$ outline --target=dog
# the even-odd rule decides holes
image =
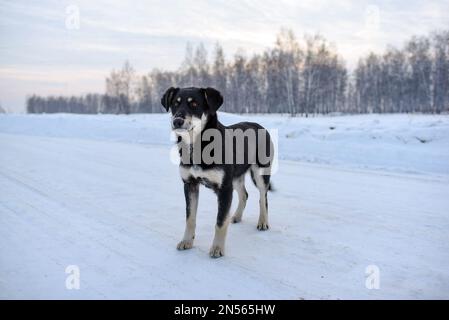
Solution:
[[[218,201],[218,209],[215,228],[215,236],[209,253],[214,259],[224,255],[226,234],[229,222],[237,223],[241,221],[243,212],[249,195],[245,187],[245,174],[249,171],[253,182],[260,192],[260,211],[257,229],[263,231],[269,229],[268,218],[268,207],[267,192],[272,190],[270,182],[271,170],[273,159],[273,144],[267,130],[257,123],[243,122],[229,126],[225,126],[218,121],[217,111],[223,103],[223,98],[220,92],[213,88],[178,88],[170,87],[162,96],[161,103],[167,112],[171,112],[171,128],[177,137],[177,144],[181,159],[179,166],[180,175],[184,185],[184,191],[186,206],[186,224],[184,236],[177,246],[178,251],[192,248],[195,235],[196,217],[200,183],[211,189],[216,193]],[[210,149],[212,142],[216,148],[211,154],[214,161],[208,161],[202,156],[195,162],[195,150],[201,155]],[[238,205],[233,217],[229,215],[234,189],[238,193]],[[263,162],[259,153],[260,149],[266,149]],[[236,133],[243,134],[243,142],[239,147],[237,142],[242,140]],[[209,139],[204,139],[207,133]],[[249,138],[256,139],[251,142]]]

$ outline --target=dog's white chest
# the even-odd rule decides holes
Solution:
[[[198,179],[202,182],[207,185],[209,184],[213,184],[219,187],[222,185],[224,175],[224,171],[219,169],[209,169],[203,170],[200,166],[194,165],[190,167],[186,167],[180,166],[180,172],[181,178],[185,181],[192,179]]]

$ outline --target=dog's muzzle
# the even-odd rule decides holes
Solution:
[[[172,124],[174,129],[182,129],[185,121],[184,120],[183,118],[178,117],[173,119]]]

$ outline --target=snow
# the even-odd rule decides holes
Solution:
[[[279,132],[279,170],[272,178],[277,191],[269,194],[270,231],[257,232],[258,204],[257,191],[247,178],[249,199],[242,223],[230,226],[227,240],[226,257],[211,260],[207,254],[213,238],[216,209],[216,196],[206,188],[201,188],[195,244],[193,249],[180,252],[175,249],[184,231],[184,203],[183,190],[176,165],[170,162],[171,143],[167,114],[119,116],[111,115],[0,115],[0,298],[125,299],[133,298],[174,299],[397,299],[449,299],[449,116],[405,115],[376,115],[300,118],[277,115],[261,115],[241,116],[221,113],[220,118],[225,124],[245,120],[258,122]],[[70,265],[80,266],[80,290],[66,290],[66,267]],[[365,286],[366,268],[371,265],[379,266],[380,288],[370,290]]]

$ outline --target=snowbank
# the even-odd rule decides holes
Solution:
[[[220,113],[219,118],[225,125],[241,121],[255,121],[263,124],[266,128],[278,130],[279,159],[334,165],[352,168],[359,168],[394,171],[408,173],[430,173],[438,175],[449,175],[449,116],[417,115],[372,115],[302,117],[293,118],[286,115],[237,115]],[[64,114],[42,115],[9,115],[0,115],[0,132],[51,137],[65,137],[145,144],[157,144],[170,145],[169,114],[161,114],[119,116],[113,115],[80,115]]]

